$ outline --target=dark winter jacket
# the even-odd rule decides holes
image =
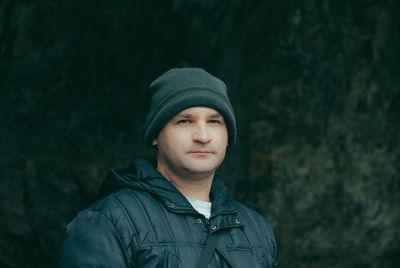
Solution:
[[[127,169],[112,169],[103,184],[100,191],[101,199],[79,214],[68,226],[61,254],[60,267],[64,268],[71,267],[167,267],[194,267],[208,236],[214,232],[221,232],[215,251],[208,267],[278,267],[277,246],[271,225],[263,217],[253,210],[235,201],[229,199],[227,189],[219,177],[215,175],[210,195],[212,202],[211,218],[207,220],[193,208],[184,196],[145,159],[138,159]]]

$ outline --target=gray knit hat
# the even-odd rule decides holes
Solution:
[[[236,123],[233,109],[228,98],[226,86],[224,82],[208,73],[202,69],[198,68],[180,68],[178,69],[172,69],[166,72],[151,83],[150,88],[152,92],[150,111],[147,117],[145,128],[145,141],[147,145],[151,146],[152,141],[155,139],[166,123],[173,117],[181,111],[187,108],[195,106],[203,106],[216,109],[224,118],[227,125],[229,144],[231,146],[235,143],[236,135]]]

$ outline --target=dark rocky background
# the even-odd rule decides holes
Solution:
[[[100,183],[110,167],[125,166],[134,158],[153,154],[143,144],[143,126],[148,106],[148,84],[171,66],[201,66],[227,82],[239,122],[239,144],[231,150],[220,172],[225,176],[235,198],[254,207],[268,218],[274,226],[279,244],[282,267],[400,267],[400,124],[400,1],[344,0],[241,1],[187,0],[114,1],[108,0],[0,0],[0,229],[0,267],[56,267],[66,224],[81,210],[94,200]]]

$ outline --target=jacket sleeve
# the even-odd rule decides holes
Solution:
[[[114,267],[122,268],[129,267],[124,247],[113,225],[108,218],[99,212],[95,211],[81,211],[78,215],[67,227],[66,234],[62,248],[59,267],[64,268],[94,267],[98,268],[105,267],[109,268]]]
[[[279,268],[280,266],[280,264],[278,252],[278,247],[276,241],[275,234],[274,234],[272,229],[270,230],[272,230],[274,245],[275,250],[274,253],[274,260],[273,267],[275,268]]]

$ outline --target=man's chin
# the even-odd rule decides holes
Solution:
[[[186,165],[186,169],[190,172],[194,174],[209,174],[214,173],[218,166],[215,160],[203,159],[201,160],[191,161]]]

